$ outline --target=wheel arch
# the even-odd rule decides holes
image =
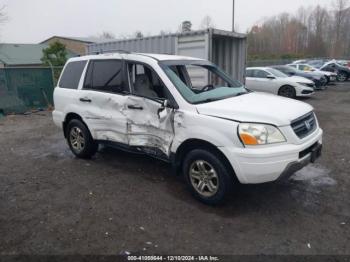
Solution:
[[[285,87],[289,87],[293,89],[296,96],[296,93],[297,95],[296,89],[293,85],[289,84],[284,84],[278,88],[278,95],[280,95],[280,93],[281,89]]]
[[[84,125],[88,128],[86,124],[83,120],[83,119],[80,115],[76,113],[71,112],[67,114],[64,121],[62,125],[63,125],[63,131],[65,139],[67,136],[67,132],[66,128],[67,128],[69,122],[74,119],[80,120]]]
[[[234,179],[238,181],[235,171],[230,162],[224,154],[218,147],[207,141],[199,139],[188,139],[181,144],[173,155],[171,161],[173,166],[173,170],[177,175],[181,173],[181,167],[186,155],[191,151],[195,149],[204,149],[214,153],[219,156],[219,157],[223,162],[226,167],[231,173]]]

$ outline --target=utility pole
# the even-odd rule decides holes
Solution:
[[[232,12],[233,10],[232,15],[232,30],[234,33],[235,29],[235,0],[233,0],[233,8]]]

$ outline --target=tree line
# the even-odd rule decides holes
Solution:
[[[334,0],[330,8],[318,5],[313,7],[306,8],[301,6],[295,14],[283,13],[276,16],[265,19],[258,25],[253,26],[248,32],[248,51],[250,59],[263,59],[309,57],[350,58],[350,4],[349,0]]]

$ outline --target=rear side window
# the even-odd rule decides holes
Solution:
[[[254,77],[259,78],[267,78],[268,74],[267,72],[260,70],[255,70],[254,73]]]
[[[253,77],[253,70],[246,70],[246,77]]]
[[[86,78],[84,86],[85,89],[90,89],[100,91],[110,92],[117,93],[129,93],[128,86],[124,84],[123,77],[124,72],[123,71],[123,62],[120,60],[94,60],[96,61],[91,61]]]
[[[59,87],[63,88],[72,89],[77,89],[81,78],[81,76],[87,62],[88,61],[74,61],[76,62],[72,62],[68,63],[64,70],[64,71],[60,80]]]

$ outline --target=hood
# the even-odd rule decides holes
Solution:
[[[313,72],[301,72],[303,71],[299,72],[296,75],[296,76],[303,77],[310,79],[318,79],[318,81],[321,77],[321,75],[317,73]]]
[[[299,82],[309,84],[313,84],[315,83],[311,80],[308,79],[313,77],[310,76],[307,78],[299,76],[292,76],[288,78],[290,80],[294,82]]]
[[[324,75],[329,76],[336,76],[337,74],[332,72],[324,71],[318,70],[320,71],[316,71]]]
[[[248,94],[240,96],[213,102],[197,105],[196,106],[199,114],[228,119],[240,122],[252,122],[272,124],[278,126],[283,126],[290,125],[290,122],[314,110],[311,106],[303,102],[287,98],[279,97],[271,94],[263,93],[253,92]]]
[[[308,74],[312,76],[315,76],[315,78],[319,78],[317,79],[324,77],[325,73],[324,75],[321,71],[311,71],[309,72],[305,72]]]

